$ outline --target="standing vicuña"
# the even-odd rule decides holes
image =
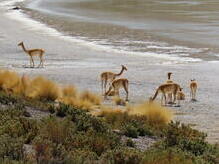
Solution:
[[[185,99],[185,95],[182,90],[184,88],[180,88],[178,92],[177,91],[177,95],[176,98],[178,102],[177,106],[180,107],[180,101],[186,100]]]
[[[31,49],[27,50],[25,47],[23,42],[21,42],[17,45],[20,46],[21,46],[24,52],[28,54],[30,57],[30,68],[32,65],[31,64],[32,62],[34,68],[34,63],[33,56],[39,56],[40,60],[40,63],[38,67],[42,66],[42,68],[44,63],[43,58],[43,56],[45,52],[43,49]]]
[[[191,100],[197,101],[196,100],[196,96],[197,86],[198,86],[196,81],[194,78],[192,81],[191,79],[190,86],[190,94]]]
[[[174,103],[176,99],[176,95],[178,90],[179,90],[180,86],[178,84],[174,83],[165,83],[167,84],[163,84],[159,86],[154,95],[152,98],[150,98],[151,101],[155,100],[158,94],[161,93],[162,93],[161,105],[162,103],[163,105],[163,96],[165,100],[165,106],[167,103],[166,94],[173,94],[174,99],[173,102]]]
[[[121,73],[106,72],[101,73],[101,80],[102,92],[103,96],[106,92],[106,88],[107,84],[112,82],[112,81],[116,79],[114,78],[121,76],[125,69],[127,72],[127,68],[123,65],[121,65],[122,67],[121,71],[119,72]],[[104,89],[105,92],[103,94],[103,87]]]
[[[119,90],[120,88],[124,88],[124,89],[126,93],[126,101],[128,101],[128,86],[129,82],[128,79],[122,78],[118,79],[117,79],[113,81],[109,89],[105,94],[105,96],[109,96],[107,95],[110,94],[112,89],[114,90],[115,95],[118,95],[119,97]]]

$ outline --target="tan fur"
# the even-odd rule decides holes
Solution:
[[[166,94],[172,94],[174,98],[173,103],[175,102],[176,98],[177,91],[181,88],[180,87],[178,84],[174,83],[165,83],[167,84],[163,84],[159,86],[154,95],[152,99],[151,99],[152,101],[156,99],[157,95],[160,93],[162,93],[161,105],[163,102],[163,96],[165,100],[165,106],[167,103]]]
[[[108,96],[111,92],[112,88],[115,93],[114,95],[120,96],[119,95],[119,90],[120,88],[124,88],[124,89],[126,93],[126,101],[128,101],[128,86],[129,82],[128,80],[124,78],[119,78],[121,79],[117,79],[112,82],[112,84],[109,89],[105,94],[105,96]]]
[[[177,93],[177,94],[176,98],[178,102],[178,106],[180,106],[180,101],[181,101],[185,100],[185,95],[183,91],[182,92],[182,88],[180,88],[180,89]]]
[[[121,73],[106,72],[101,73],[101,79],[102,93],[103,94],[107,93],[106,92],[106,88],[108,83],[110,83],[114,80],[116,79],[114,78],[121,76],[125,69],[127,72],[127,68],[123,65],[122,64],[122,68],[120,72]],[[103,87],[104,89],[104,93],[103,92]]]
[[[196,81],[195,80],[191,80],[190,85],[190,96],[192,100],[196,100],[196,93],[198,85]]]
[[[21,42],[17,45],[20,46],[21,46],[25,53],[27,53],[30,57],[30,67],[32,67],[32,63],[34,68],[34,63],[33,56],[39,56],[40,60],[40,63],[38,67],[42,66],[42,68],[44,63],[43,56],[45,52],[43,49],[33,49],[27,50],[25,47],[23,42]]]
[[[109,94],[106,96],[115,96],[116,94],[114,90],[111,90]]]

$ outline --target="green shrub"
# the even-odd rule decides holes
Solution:
[[[138,127],[139,136],[147,136],[145,135],[149,136],[153,136],[154,135],[151,129],[146,125],[143,125]]]
[[[18,160],[13,160],[6,158],[0,158],[0,163],[3,164],[36,164],[34,162],[21,160],[17,161]]]
[[[56,111],[56,115],[60,117],[65,117],[67,113],[67,112],[70,107],[69,105],[61,104],[60,105],[58,108],[56,108],[57,113]]]
[[[187,125],[181,124],[179,122],[173,123],[175,122],[171,122],[168,127],[166,133],[165,143],[168,147],[171,146],[176,146],[185,151],[188,151],[196,155],[201,155],[206,151],[208,150],[208,145],[206,141],[205,142],[206,134],[203,133],[191,128]]]
[[[184,152],[181,150],[173,148],[169,148],[165,150],[161,150],[157,149],[155,150],[151,150],[147,152],[146,151],[144,157],[141,163],[144,164],[207,164],[204,160],[198,157],[196,157],[191,154]]]
[[[123,132],[123,134],[127,136],[128,137],[137,138],[139,134],[138,129],[136,128],[132,125],[129,124],[125,126]]]
[[[9,94],[3,93],[5,92],[0,91],[0,104],[8,105],[12,104],[16,104],[18,101],[16,96]]]
[[[94,131],[90,131],[86,132],[80,132],[74,135],[72,139],[67,143],[66,142],[66,146],[68,150],[77,149],[86,149],[90,151],[94,152],[99,156],[104,152],[108,150],[114,149],[120,145],[120,138],[114,134],[112,133],[97,133]]]
[[[7,109],[9,110],[0,111],[0,135],[6,134],[10,136],[15,138],[22,137],[24,141],[24,143],[29,143],[36,135],[38,131],[37,123],[35,120],[31,120],[24,117],[23,116],[24,111],[19,109]]]
[[[219,163],[219,146],[218,144],[212,145],[209,144],[208,146],[208,150],[206,151],[205,152],[202,156],[202,157],[204,160],[210,162],[208,163],[217,164]]]
[[[23,155],[23,146],[24,142],[22,138],[14,138],[6,134],[2,134],[4,135],[0,135],[0,157],[8,158],[10,159],[17,160],[22,159]]]
[[[85,149],[77,149],[68,153],[68,156],[65,162],[65,163],[70,164],[82,164],[87,163],[85,164],[94,163],[92,162],[97,161],[98,157],[96,153]]]
[[[120,148],[122,149],[117,149],[109,151],[103,154],[103,156],[101,156],[100,163],[105,163],[122,164],[139,164],[141,161],[143,157],[143,153],[137,150],[124,148]]]
[[[58,118],[54,116],[52,116],[44,118],[40,124],[40,128],[38,136],[44,139],[47,139],[54,143],[58,144],[62,144],[66,142],[66,140],[68,140],[72,136],[75,131],[75,126],[73,122],[68,118],[66,118],[61,120]]]
[[[96,117],[89,114],[86,113],[88,112],[79,109],[73,108],[69,106],[67,106],[66,112],[69,117],[71,117],[71,119],[75,124],[78,131],[83,131],[94,130],[94,131],[103,133],[105,132],[107,133],[109,131],[110,127],[101,119]]]

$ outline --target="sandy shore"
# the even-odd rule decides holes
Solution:
[[[185,63],[183,61],[171,60],[157,57],[145,56],[135,56],[131,54],[122,54],[92,46],[92,44],[82,42],[66,37],[61,36],[60,34],[39,24],[33,25],[37,22],[29,22],[22,19],[18,20],[13,18],[14,15],[7,13],[5,9],[0,8],[0,13],[1,17],[0,22],[0,55],[1,53],[0,67],[15,70],[20,73],[25,73],[32,76],[43,75],[62,84],[73,84],[80,89],[87,89],[100,94],[100,82],[99,77],[100,73],[106,70],[110,70],[116,72],[120,72],[120,65],[123,64],[127,66],[129,70],[122,76],[129,79],[130,83],[130,103],[138,103],[148,99],[154,92],[158,85],[166,80],[166,73],[169,71],[173,72],[174,81],[180,83],[186,92],[187,99],[180,108],[172,108],[173,111],[177,113],[174,119],[179,120],[187,124],[192,124],[195,128],[208,133],[208,140],[211,142],[219,142],[219,100],[218,102],[219,90],[218,77],[219,71],[218,62],[207,62]],[[24,68],[24,66],[29,64],[29,59],[16,44],[21,41],[25,42],[28,48],[43,48],[46,50],[45,63],[45,67],[41,69]],[[189,92],[188,83],[191,78],[197,79],[199,83],[198,98],[198,102],[193,103],[189,101]],[[17,13],[19,19],[19,11],[12,11]]]

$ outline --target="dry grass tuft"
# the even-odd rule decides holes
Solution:
[[[62,90],[62,96],[65,97],[77,97],[77,89],[73,86],[65,86]]]
[[[24,96],[26,95],[26,90],[28,87],[30,83],[30,80],[27,76],[23,75],[19,82],[19,84],[15,87],[13,91],[15,93],[13,94]]]
[[[129,107],[128,112],[131,115],[144,115],[146,116],[149,123],[153,125],[161,125],[169,123],[171,120],[173,115],[171,111],[170,110],[159,105],[155,103],[147,102],[145,103],[135,107]]]
[[[80,96],[81,101],[88,101],[95,105],[100,105],[101,103],[101,97],[92,93],[88,91],[86,91],[82,92],[82,94]]]
[[[85,110],[93,110],[93,105],[90,101],[78,99],[79,98],[69,97],[64,97],[60,99],[59,102],[61,102],[65,104],[73,106],[73,107]]]
[[[27,89],[26,96],[30,98],[36,99],[43,100],[53,101],[59,98],[61,94],[60,89],[57,84],[49,80],[39,76],[39,77],[34,78],[30,83],[30,84]]]
[[[110,114],[121,114],[125,112],[126,111],[118,108],[114,108],[107,106],[101,106],[99,111],[98,111],[95,113],[97,117],[98,116],[104,116]]]
[[[13,93],[16,88],[17,86],[18,88],[21,79],[20,78],[18,74],[14,72],[10,71],[6,71],[2,70],[0,72],[0,90],[4,90],[6,92],[11,92]]]
[[[120,105],[125,106],[126,105],[126,101],[122,99],[118,96],[114,96],[116,97],[113,97],[113,101],[114,101],[116,105]]]

